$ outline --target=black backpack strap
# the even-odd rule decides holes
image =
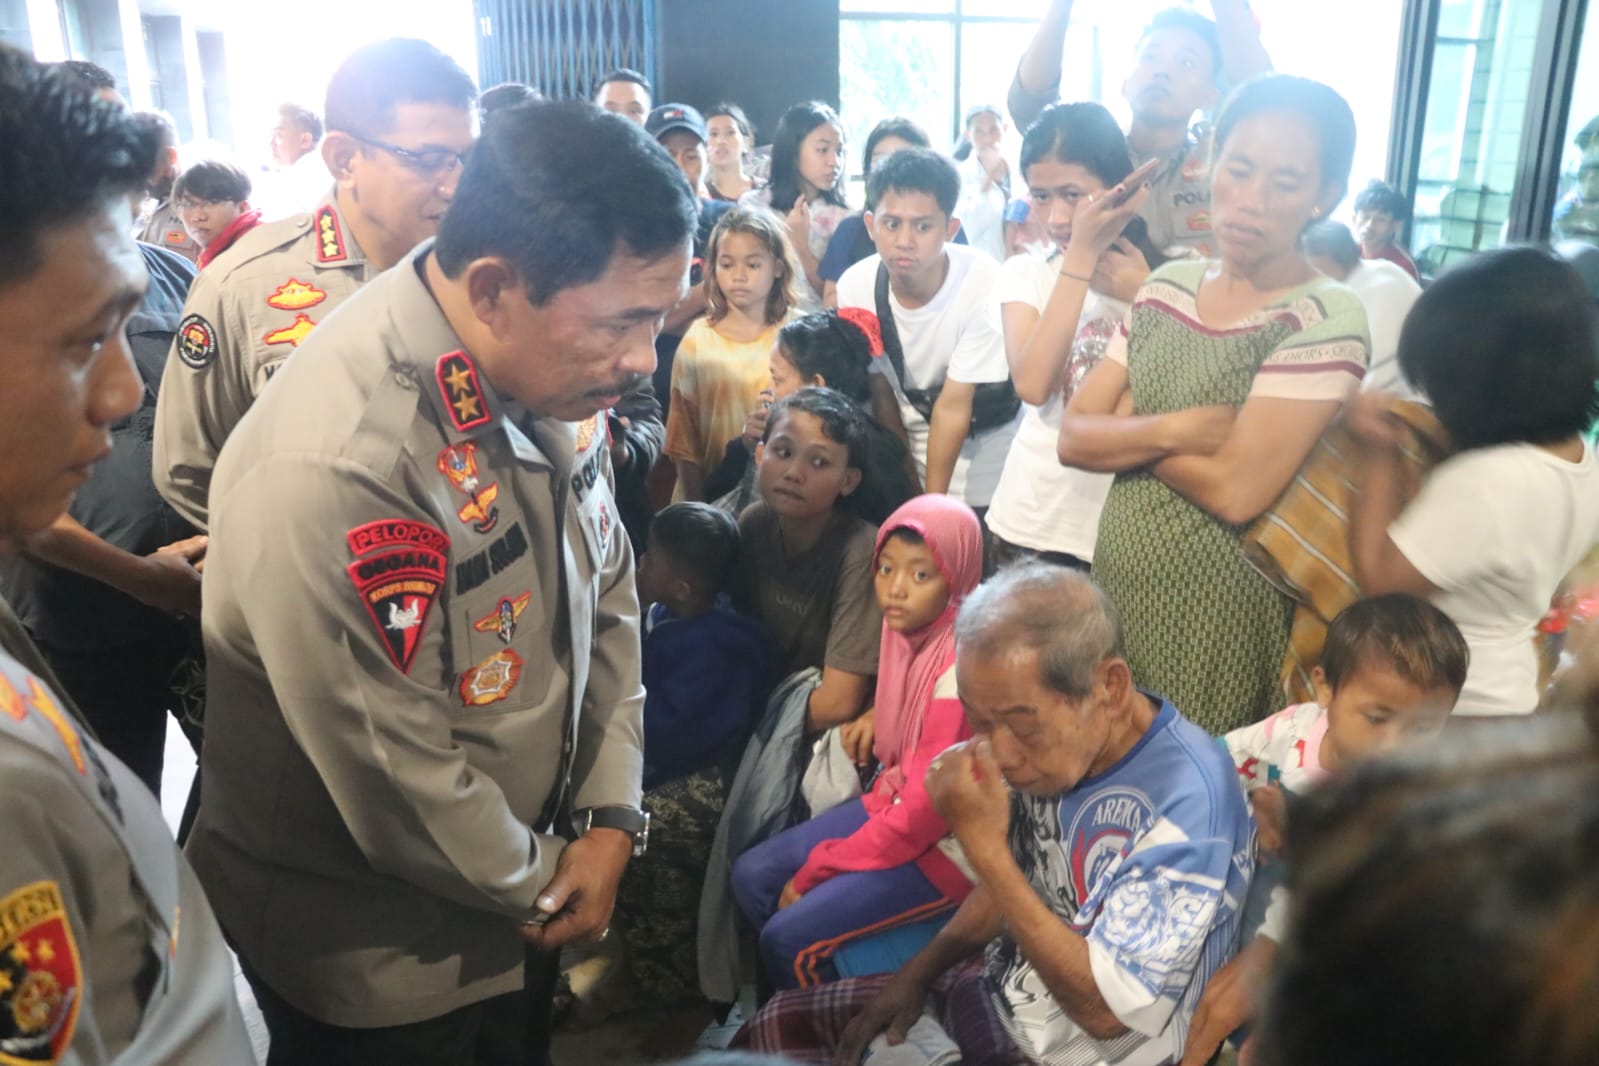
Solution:
[[[909,388],[905,378],[905,368],[904,355],[889,297],[890,279],[886,264],[880,261],[875,283],[875,303],[885,354],[892,364],[902,391]]]

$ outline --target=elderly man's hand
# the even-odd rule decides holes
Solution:
[[[554,877],[537,898],[536,906],[551,917],[543,925],[525,925],[518,927],[522,937],[535,947],[544,950],[554,950],[566,945],[603,939],[608,931],[619,881],[632,851],[633,843],[629,835],[616,829],[596,828],[567,845],[560,857]]]
[[[935,808],[952,830],[971,861],[978,862],[982,854],[996,848],[1008,855],[1008,830],[1010,815],[1010,796],[988,740],[979,738],[952,746],[931,761],[925,780],[926,787]]]

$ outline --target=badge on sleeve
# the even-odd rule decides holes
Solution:
[[[72,1041],[83,995],[79,956],[60,890],[54,881],[39,881],[18,889],[0,901],[0,1062],[11,1064],[53,1064],[61,1061]]]
[[[177,333],[177,349],[180,359],[186,366],[197,370],[207,368],[218,356],[218,344],[214,328],[206,319],[197,314],[190,314],[181,321]]]
[[[1191,232],[1205,232],[1211,230],[1211,217],[1209,211],[1199,211],[1189,215],[1186,221],[1187,227]]]
[[[347,566],[347,572],[393,663],[404,673],[408,673],[425,632],[431,609],[444,583],[447,563],[446,552],[416,544],[403,545],[372,553]],[[357,534],[371,529],[370,525],[350,533],[353,546]]]
[[[266,297],[266,303],[273,308],[288,311],[297,311],[304,310],[322,303],[327,297],[326,291],[291,278]]]
[[[504,700],[517,683],[524,664],[522,659],[513,651],[506,649],[498,652],[464,672],[460,677],[459,688],[461,698],[465,706],[483,706]]]
[[[270,345],[287,344],[297,348],[317,324],[304,313],[299,313],[289,326],[268,332],[263,338],[263,344]]]
[[[515,598],[503,597],[499,600],[493,613],[474,622],[474,629],[479,632],[495,632],[503,643],[510,645],[514,637],[518,621],[530,603],[531,599],[531,592],[526,592]]]
[[[188,242],[190,238],[186,231],[182,229],[174,229],[168,231],[164,237],[165,243],[175,247],[182,246]]]
[[[438,456],[437,467],[449,480],[455,489],[467,496],[467,502],[457,512],[457,517],[479,533],[488,534],[497,524],[499,514],[495,501],[500,493],[497,481],[482,486],[476,455],[477,445],[468,442],[445,447]]]

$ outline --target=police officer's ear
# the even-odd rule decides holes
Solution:
[[[513,331],[512,313],[515,308],[513,301],[524,299],[519,276],[504,258],[490,256],[474,260],[466,266],[463,278],[467,295],[475,317],[487,327],[497,339],[506,340]]]
[[[360,142],[342,131],[330,130],[325,136],[321,147],[322,157],[329,171],[336,181],[341,184],[353,177],[352,164],[361,147]]]

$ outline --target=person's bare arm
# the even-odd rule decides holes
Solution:
[[[1022,56],[1017,73],[1022,89],[1032,95],[1040,95],[1059,85],[1062,77],[1062,59],[1064,48],[1064,38],[1070,19],[1072,0],[1051,0],[1027,49]]]
[[[1415,567],[1394,542],[1388,532],[1408,503],[1409,493],[1399,451],[1399,424],[1387,411],[1387,399],[1381,392],[1362,393],[1350,401],[1345,423],[1360,446],[1349,519],[1349,546],[1355,579],[1365,596],[1401,592],[1428,597],[1438,589]]]
[[[976,386],[947,377],[932,412],[928,437],[926,465],[926,492],[931,493],[947,493],[960,452],[969,432]]]
[[[704,474],[699,463],[687,460],[676,460],[677,479],[684,501],[700,502],[704,500]]]
[[[1176,455],[1156,463],[1154,474],[1175,491],[1224,522],[1235,525],[1252,521],[1267,510],[1281,495],[1341,407],[1341,401],[1302,400],[1256,397],[1245,402],[1224,442],[1211,454]]]
[[[64,513],[47,529],[26,539],[22,550],[32,558],[92,578],[154,608],[199,617],[201,576],[193,561],[203,557],[208,539],[200,535],[174,543],[146,556],[134,555],[110,544]]]
[[[824,666],[821,684],[811,693],[808,705],[806,725],[807,732],[819,732],[852,720],[863,710],[871,694],[873,677]]]
[[[1058,459],[1066,465],[1097,472],[1119,472],[1144,466],[1191,449],[1200,452],[1220,446],[1233,422],[1233,410],[1225,407],[1206,407],[1153,416],[1128,414],[1129,380],[1126,366],[1107,357],[1090,370],[1067,403],[1058,440]]]
[[[1272,64],[1260,36],[1259,29],[1247,0],[1211,0],[1222,55],[1223,75],[1227,86],[1235,86],[1259,74],[1272,71]]]

